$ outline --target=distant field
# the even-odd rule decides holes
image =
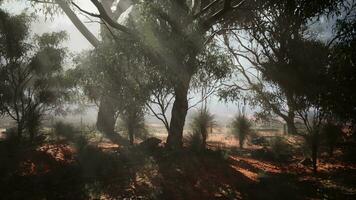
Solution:
[[[219,126],[212,129],[212,132],[209,131],[208,144],[215,146],[228,147],[237,147],[239,144],[235,137],[231,134],[231,129],[224,126]],[[167,132],[165,128],[160,124],[156,124],[152,123],[147,125],[147,128],[151,136],[157,137],[163,141],[165,141],[167,137]],[[262,136],[278,136],[283,135],[283,130],[281,129],[268,128],[265,128],[261,129],[255,129],[254,131],[257,135]],[[186,127],[184,131],[184,137],[192,133],[190,129]]]

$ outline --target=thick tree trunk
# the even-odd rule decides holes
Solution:
[[[129,124],[128,131],[130,145],[133,145],[134,143],[134,128],[130,125]]]
[[[290,134],[294,135],[297,134],[297,130],[294,122],[294,119],[288,119],[287,121],[286,119],[287,127],[287,133]]]
[[[167,144],[168,148],[177,149],[177,148],[181,148],[183,143],[182,144],[184,126],[188,108],[188,103],[187,96],[189,87],[190,79],[190,77],[188,80],[183,82],[184,83],[179,84],[174,88],[175,94],[175,99],[172,110],[172,114],[171,118],[170,127],[169,133],[167,139]]]
[[[97,129],[105,134],[113,134],[115,130],[116,118],[116,112],[115,108],[109,98],[105,97],[103,97],[100,103],[99,109],[96,126],[97,126]]]

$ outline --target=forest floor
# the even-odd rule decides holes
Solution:
[[[8,141],[0,141],[0,199],[64,199],[68,200],[91,199],[158,199],[177,200],[220,199],[356,199],[356,166],[355,162],[346,157],[345,149],[338,148],[333,158],[322,154],[319,163],[319,169],[317,174],[313,174],[310,166],[301,164],[301,157],[297,155],[286,158],[275,159],[270,149],[256,145],[248,145],[243,149],[238,149],[228,142],[229,138],[222,139],[217,136],[212,136],[220,139],[209,139],[208,149],[203,151],[192,151],[187,148],[179,151],[170,151],[161,146],[153,149],[141,148],[138,144],[134,147],[122,147],[103,140],[99,143],[82,144],[63,140],[48,142],[36,146]]]

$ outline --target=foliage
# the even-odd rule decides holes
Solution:
[[[252,131],[251,127],[252,125],[245,115],[240,113],[234,118],[231,125],[232,127],[232,133],[239,141],[240,148],[243,148],[243,145],[247,137]]]
[[[62,65],[67,51],[61,46],[61,42],[66,38],[65,32],[51,33],[47,33],[30,38],[28,25],[29,21],[26,15],[11,16],[0,10],[1,23],[0,32],[0,55],[1,59],[0,68],[1,73],[0,82],[0,108],[5,114],[17,122],[17,134],[21,137],[25,127],[33,139],[40,124],[40,116],[47,112],[52,110],[59,111],[61,107],[59,106],[67,96],[67,91],[64,83],[66,82],[63,73]],[[33,38],[34,44],[28,41]]]

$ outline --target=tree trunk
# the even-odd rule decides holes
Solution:
[[[95,47],[96,47],[99,45],[99,41],[80,20],[77,15],[73,12],[69,6],[66,1],[62,0],[56,0],[56,2],[61,8],[67,16],[72,22],[76,27],[89,42]]]
[[[17,122],[17,135],[19,139],[21,139],[23,134],[24,125],[22,121],[23,120],[21,120]]]
[[[244,141],[243,139],[239,139],[239,145],[240,149],[243,149],[243,145]]]
[[[130,125],[129,124],[128,131],[130,145],[133,145],[134,143],[134,130],[132,126]]]
[[[318,135],[318,133],[313,133],[312,140],[312,160],[313,172],[316,173],[317,173],[317,167],[318,151],[318,142],[319,144],[318,138],[319,140]]]
[[[297,130],[294,122],[294,119],[288,119],[287,121],[286,119],[287,127],[287,133],[290,134],[294,135],[297,134]]]
[[[189,86],[190,80],[190,76],[189,79],[180,84],[177,84],[175,88],[174,87],[175,95],[175,99],[172,110],[172,114],[171,118],[170,127],[169,133],[167,139],[167,146],[170,148],[174,149],[181,148],[183,143],[182,143],[185,120],[188,108],[188,102],[187,97]]]
[[[99,109],[96,126],[97,126],[97,129],[107,135],[108,134],[113,134],[115,130],[116,118],[116,112],[115,108],[112,103],[110,99],[106,97],[103,97],[100,103]]]

